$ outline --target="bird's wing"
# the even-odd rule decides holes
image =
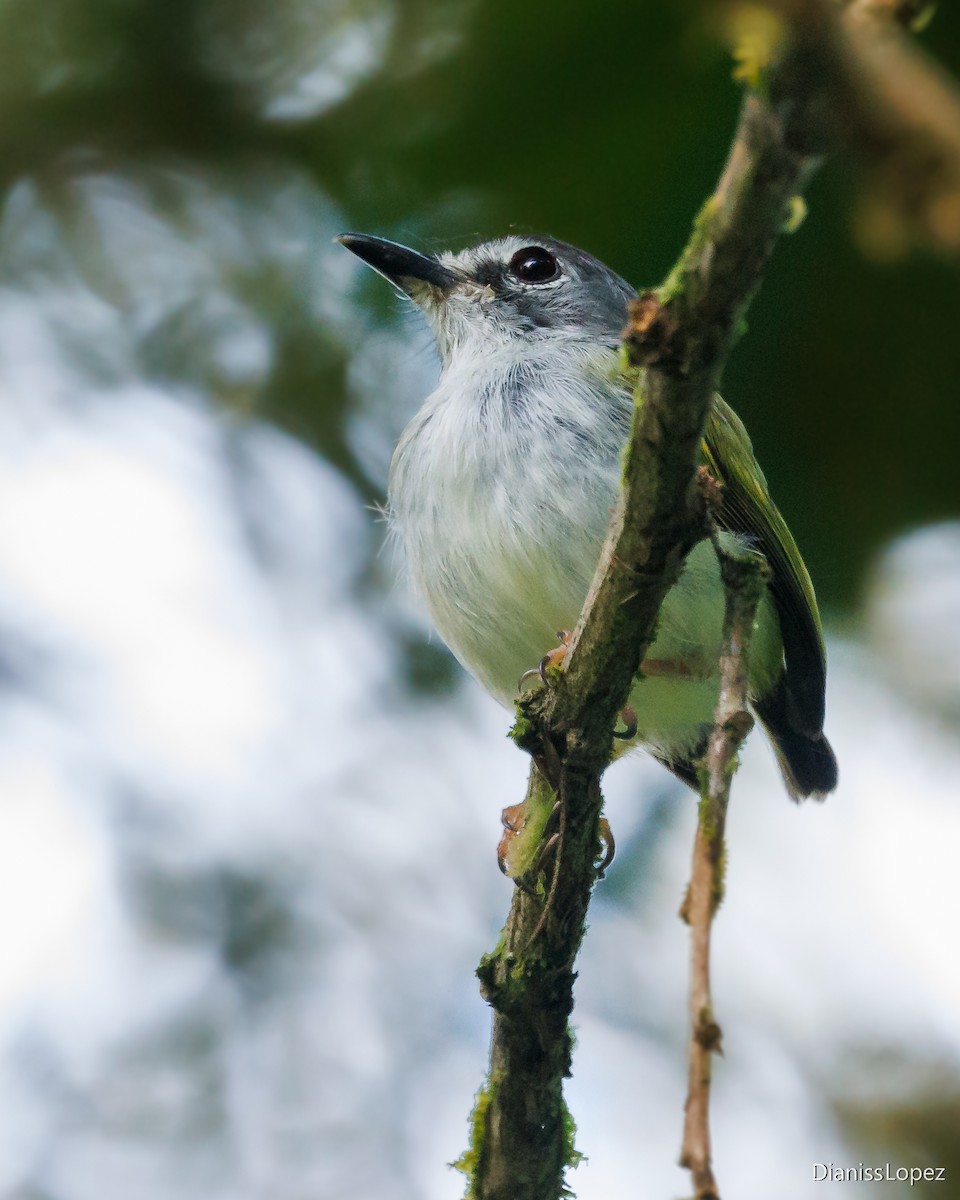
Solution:
[[[721,528],[748,536],[765,557],[773,573],[770,588],[780,622],[786,665],[785,681],[792,725],[806,736],[816,738],[823,730],[825,684],[825,652],[817,604],[811,580],[792,534],[769,494],[765,478],[754,457],[749,435],[736,413],[717,395],[707,421],[702,447],[704,464],[723,485],[723,499],[717,518]]]

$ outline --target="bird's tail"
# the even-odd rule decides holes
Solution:
[[[823,733],[811,734],[800,729],[793,713],[785,681],[782,677],[773,692],[752,704],[756,713],[771,739],[787,789],[793,799],[797,801],[810,796],[821,800],[837,787],[838,769],[834,752]]]

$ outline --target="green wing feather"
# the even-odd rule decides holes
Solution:
[[[764,475],[754,457],[751,440],[737,414],[717,395],[707,422],[702,447],[704,464],[723,485],[723,499],[717,519],[721,528],[748,536],[756,548],[764,554],[773,573],[770,589],[780,623],[786,665],[785,686],[790,723],[800,733],[815,740],[823,731],[825,683],[825,650],[814,589],[795,540],[771,498]]]

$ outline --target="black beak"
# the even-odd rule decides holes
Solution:
[[[409,294],[409,281],[423,281],[447,293],[461,278],[445,267],[434,256],[427,256],[383,238],[359,233],[345,233],[334,239],[391,282]]]

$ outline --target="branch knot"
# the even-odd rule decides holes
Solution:
[[[628,323],[622,335],[632,366],[656,366],[671,373],[684,374],[687,369],[687,353],[679,322],[668,301],[663,301],[657,290],[646,290],[628,304]]]

